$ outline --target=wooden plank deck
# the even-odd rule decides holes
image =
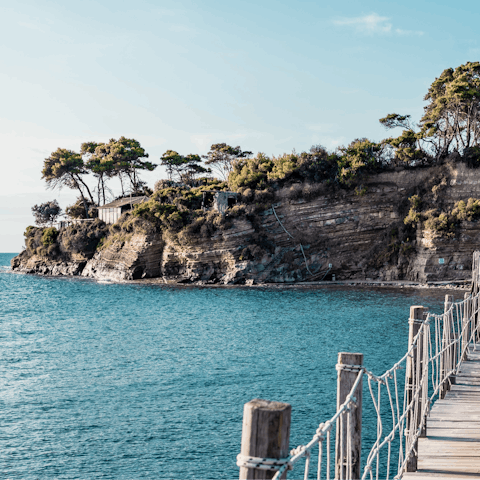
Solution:
[[[403,478],[416,480],[438,478],[465,479],[480,478],[480,344],[476,349],[471,346],[468,356],[468,360],[463,362],[455,384],[442,400],[436,401],[427,420],[427,437],[419,439],[418,450],[419,454],[417,472],[405,473]]]

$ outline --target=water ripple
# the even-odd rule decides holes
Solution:
[[[116,284],[66,278],[45,278],[9,273],[10,255],[0,254],[0,313],[2,348],[0,352],[0,412],[3,426],[0,445],[4,460],[1,473],[8,478],[36,479],[77,478],[129,479],[134,478],[227,478],[239,476],[234,461],[240,447],[243,404],[255,397],[291,402],[293,409],[291,445],[305,444],[320,422],[334,412],[337,351],[362,351],[371,370],[381,372],[406,350],[408,309],[411,303],[441,308],[441,297],[430,291],[423,294],[411,291],[256,289],[200,289],[131,284]]]

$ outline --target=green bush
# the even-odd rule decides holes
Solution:
[[[418,211],[421,204],[421,200],[419,195],[414,195],[408,198],[410,203],[411,207],[408,214],[404,219],[404,224],[407,225],[415,224],[421,221],[422,215]]]
[[[329,154],[322,146],[315,146],[308,152],[285,154],[270,158],[260,152],[256,157],[238,160],[233,166],[233,170],[229,177],[229,186],[232,190],[240,192],[248,198],[251,194],[247,190],[253,191],[269,189],[272,184],[284,184],[289,181],[296,180],[318,183],[324,181],[333,182],[337,180],[339,158],[337,154]]]
[[[382,167],[382,163],[380,157],[381,149],[381,145],[372,142],[365,138],[352,141],[347,147],[341,147],[337,150],[339,155],[338,162],[338,179],[340,183],[350,187],[362,174],[375,171]]]
[[[274,162],[263,153],[258,153],[255,157],[251,158],[240,159],[233,164],[233,169],[229,177],[228,184],[231,189],[235,191],[238,191],[243,188],[250,188],[255,190],[259,187],[263,187],[266,185],[268,173],[272,171]]]
[[[477,220],[480,216],[480,199],[469,198],[466,204],[463,200],[456,203],[452,212],[452,216],[459,221],[465,220],[470,221]]]
[[[59,233],[57,241],[59,245],[60,252],[66,255],[77,254],[81,254],[87,257],[93,256],[102,238],[106,239],[108,232],[108,226],[98,218],[91,222],[81,222],[77,224],[73,224],[61,230]]]
[[[49,246],[55,244],[59,232],[58,231],[55,227],[44,228],[42,235],[42,244],[45,246]]]
[[[421,201],[419,195],[414,195],[409,198],[409,202],[410,202],[412,208],[417,209],[420,207]]]
[[[36,254],[38,248],[43,247],[42,238],[43,232],[43,228],[40,228],[32,226],[28,226],[25,232],[24,231],[26,251],[31,255]]]

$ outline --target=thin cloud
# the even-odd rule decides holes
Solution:
[[[408,36],[412,36],[412,35],[416,36],[420,36],[424,35],[424,32],[422,31],[417,31],[398,29],[398,28],[394,31],[399,35]]]
[[[333,20],[333,23],[338,26],[353,28],[356,32],[369,35],[380,34],[386,35],[393,34],[405,36],[410,35],[423,35],[423,32],[419,31],[406,30],[398,28],[394,28],[389,17],[380,16],[376,13],[371,13],[371,14],[355,17],[349,17],[351,18],[344,17]]]

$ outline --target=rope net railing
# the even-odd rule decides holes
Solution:
[[[350,372],[354,377],[353,385],[334,415],[328,420],[320,424],[310,441],[293,449],[287,458],[279,459],[262,458],[240,455],[236,458],[238,466],[276,472],[272,479],[285,478],[285,471],[293,469],[304,460],[304,480],[312,477],[312,453],[317,457],[316,474],[317,479],[400,479],[406,471],[416,471],[418,439],[426,434],[427,420],[431,406],[436,399],[443,398],[453,383],[463,360],[467,358],[470,344],[475,346],[480,338],[480,252],[474,252],[472,268],[472,290],[462,301],[454,302],[451,296],[446,297],[444,313],[439,315],[427,312],[423,307],[412,307],[409,322],[409,346],[404,356],[388,370],[379,376],[360,365],[336,364],[339,372]],[[363,467],[360,468],[361,459],[360,446],[355,444],[362,441],[357,424],[354,418],[366,405],[365,399],[369,402],[377,425],[370,425],[370,441],[363,444]],[[362,401],[362,383],[365,378],[367,383],[367,394]],[[400,370],[405,370],[405,375],[400,374]]]

